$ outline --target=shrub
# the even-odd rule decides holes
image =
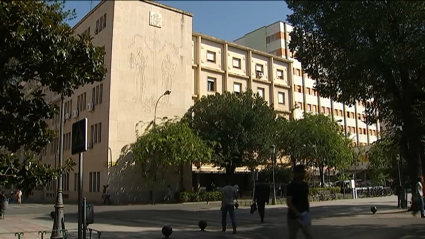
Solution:
[[[311,196],[321,194],[328,194],[326,193],[332,194],[336,194],[340,193],[341,190],[340,187],[324,187],[322,188],[311,188],[309,191],[309,193]]]
[[[183,192],[179,193],[179,198],[178,196],[179,202],[194,202],[213,201],[220,201],[221,199],[221,192],[208,192],[204,191],[196,192],[188,191],[190,192]]]

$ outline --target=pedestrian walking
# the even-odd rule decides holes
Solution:
[[[304,182],[305,174],[305,167],[302,165],[296,165],[293,170],[293,180],[289,184],[287,188],[287,202],[288,208],[287,221],[288,227],[289,239],[296,239],[300,228],[306,239],[312,239],[311,227],[311,223],[308,223],[311,219],[309,212],[309,204],[308,197],[309,189],[308,184]]]
[[[106,185],[104,196],[104,204],[109,203],[107,204],[111,204],[110,195],[109,189],[109,185]]]
[[[233,186],[230,185],[230,180],[226,178],[226,186],[222,187],[220,190],[222,194],[221,215],[222,213],[222,232],[226,232],[227,222],[227,214],[229,214],[232,224],[233,230],[233,234],[236,234],[236,228],[235,209],[234,201],[236,200],[237,196],[237,189]]]
[[[171,185],[168,185],[167,188],[167,193],[164,198],[165,199],[163,200],[169,202],[172,198],[173,200],[173,194],[172,192]]]
[[[20,205],[22,201],[22,191],[18,189],[16,192],[16,195],[17,201]]]
[[[423,197],[424,195],[423,190],[424,192],[423,181],[424,181],[422,176],[419,176],[417,181],[415,191],[416,189],[416,199],[418,202],[418,210],[413,211],[414,216],[419,210],[421,214],[421,218],[425,218],[424,207],[424,201]]]
[[[264,223],[265,209],[265,204],[269,204],[270,193],[270,189],[269,185],[263,183],[265,182],[261,181],[260,182],[260,183],[256,185],[254,195],[254,203],[256,203],[259,214],[260,215],[261,223]]]

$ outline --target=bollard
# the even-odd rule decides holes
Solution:
[[[43,239],[45,234],[48,232],[45,231],[40,231],[39,230],[38,235],[41,235],[41,239]]]
[[[22,236],[24,236],[24,232],[19,232],[15,233],[15,238],[17,235],[18,239],[22,239]]]
[[[207,222],[203,220],[199,221],[198,225],[201,230],[201,231],[205,231],[205,229],[207,226]]]
[[[370,209],[373,214],[375,214],[377,211],[377,207],[376,206],[372,206],[371,209]]]
[[[169,237],[172,233],[172,227],[170,226],[164,226],[162,229],[162,234],[166,237],[164,238],[169,238]]]

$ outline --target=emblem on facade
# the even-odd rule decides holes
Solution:
[[[162,18],[161,14],[154,12],[150,11],[149,22],[150,25],[156,27],[161,28],[162,24]]]

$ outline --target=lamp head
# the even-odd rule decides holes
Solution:
[[[171,93],[171,91],[170,90],[166,90],[163,95],[170,95]]]

